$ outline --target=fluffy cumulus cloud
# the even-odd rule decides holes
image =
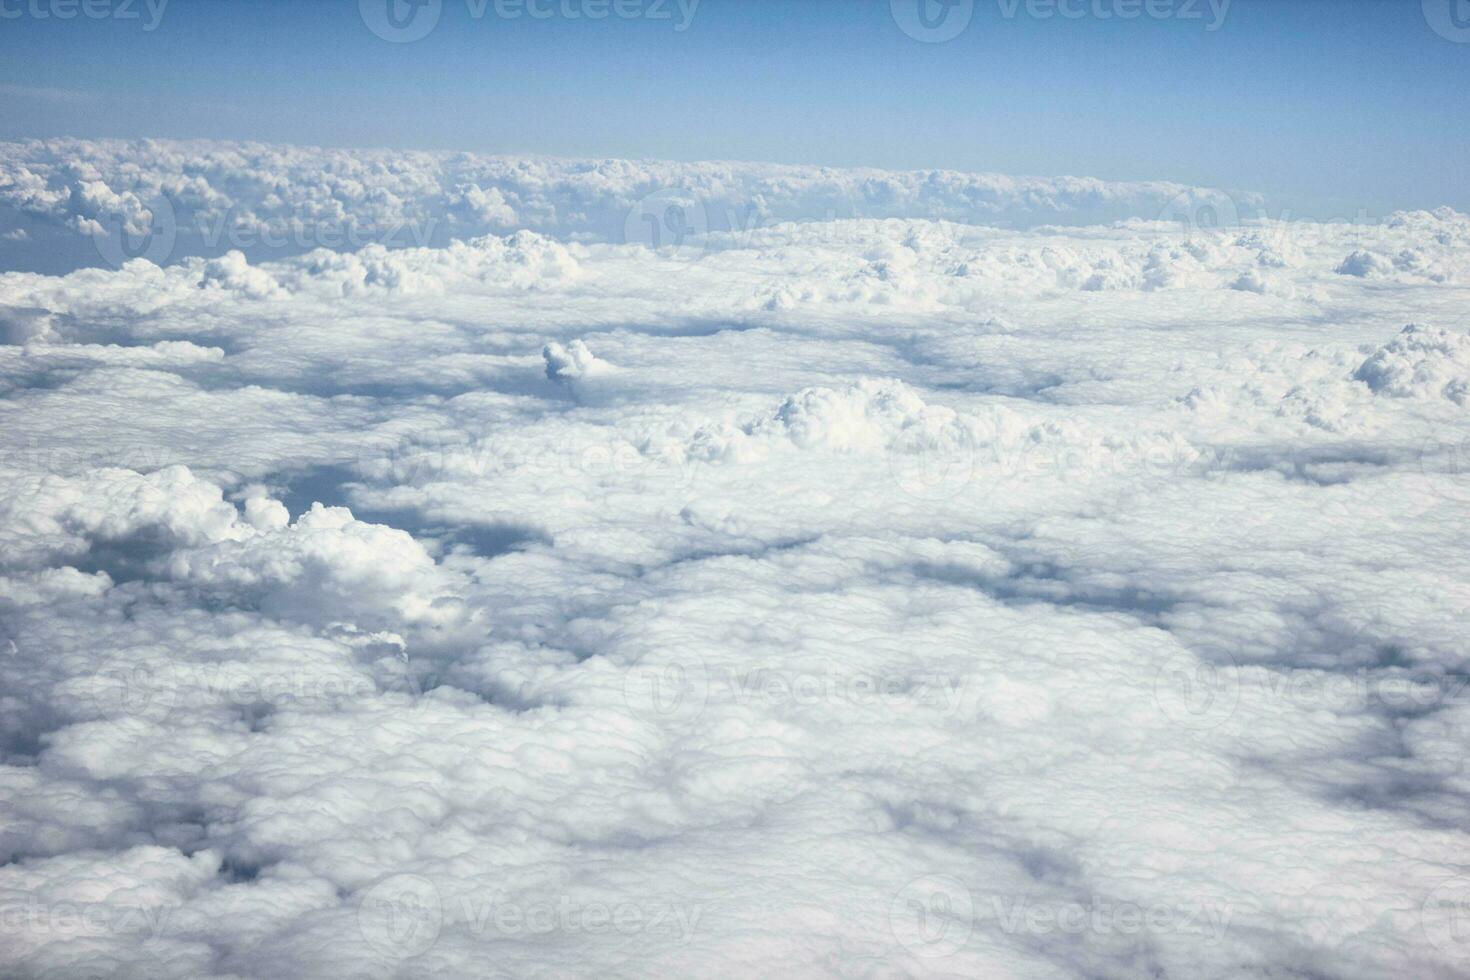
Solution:
[[[230,144],[36,142],[0,147],[0,200],[56,234],[91,234],[87,221],[151,223],[158,192],[195,214],[388,222],[442,215],[447,239],[324,243],[264,258],[247,247],[132,256],[110,267],[0,275],[0,976],[23,978],[381,978],[520,976],[1456,977],[1470,972],[1469,690],[1470,532],[1470,219],[1451,211],[1405,213],[1368,228],[1247,220],[1222,228],[1155,221],[1139,204],[1177,189],[934,174],[376,154]],[[623,216],[652,194],[665,232],[716,186],[761,207],[759,227],[624,242]],[[1088,227],[984,225],[1021,198],[1039,214],[1107,203],[1128,212]]]
[[[3,254],[19,263],[34,255],[30,234],[91,239],[74,260],[117,264],[136,253],[157,261],[185,254],[218,255],[232,249],[273,256],[321,247],[352,252],[366,245],[443,245],[454,239],[525,229],[583,240],[638,243],[653,249],[679,247],[713,232],[746,236],[783,221],[910,217],[1032,225],[1188,215],[1211,205],[1219,193],[1168,182],[1110,182],[1078,177],[1042,178],[932,170],[900,172],[738,163],[685,163],[486,156],[465,153],[377,152],[202,141],[90,141],[63,139],[0,144],[0,224],[23,234]],[[1242,206],[1260,199],[1244,193]]]

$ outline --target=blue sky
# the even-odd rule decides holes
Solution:
[[[1446,204],[1470,211],[1469,46],[1436,33],[1424,8],[1440,2],[1277,2],[1234,0],[1219,19],[1207,0],[1147,0],[1169,16],[1107,17],[1130,0],[1070,0],[1072,17],[1010,0],[975,0],[968,25],[947,42],[922,43],[901,30],[888,2],[700,0],[692,13],[667,0],[663,18],[645,16],[658,0],[618,0],[644,16],[590,19],[586,0],[530,0],[550,17],[499,17],[494,0],[476,17],[477,0],[443,0],[436,26],[418,41],[389,44],[367,28],[358,1],[231,3],[171,0],[150,32],[148,0],[88,0],[95,15],[131,2],[125,16],[55,16],[83,0],[0,0],[0,139],[40,136],[205,137],[335,145],[695,159],[726,159],[1171,180],[1265,192],[1272,207],[1324,218]],[[1468,0],[1443,0],[1453,24],[1470,24]]]

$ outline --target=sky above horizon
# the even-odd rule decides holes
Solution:
[[[721,0],[566,0],[364,0],[360,2],[228,4],[194,0],[0,0],[0,137],[192,137],[345,146],[683,160],[717,159],[1163,180],[1262,192],[1271,208],[1322,219],[1442,205],[1470,211],[1470,187],[1462,177],[1470,152],[1470,115],[1463,107],[1470,66],[1470,8],[1464,1],[1267,3],[1259,0],[1034,0],[921,1],[786,4]]]

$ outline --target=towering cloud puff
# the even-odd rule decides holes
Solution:
[[[1464,406],[1470,399],[1470,336],[1441,328],[1409,323],[1397,336],[1374,352],[1354,373],[1355,379],[1363,382],[1376,393],[1405,397],[1445,398]]]
[[[543,348],[542,355],[545,362],[545,374],[548,379],[559,382],[569,382],[611,373],[612,367],[594,356],[584,341],[577,339],[565,346],[556,342],[549,343]]]

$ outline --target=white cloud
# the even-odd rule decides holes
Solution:
[[[821,976],[872,963],[899,975],[1454,975],[1465,963],[1453,926],[1465,886],[1467,526],[1464,295],[1470,220],[1453,212],[1414,213],[1353,230],[1268,221],[1215,231],[1135,223],[1023,230],[950,223],[1046,191],[1050,207],[1146,200],[1110,186],[729,165],[576,164],[215,144],[50,144],[7,147],[0,197],[58,222],[133,206],[113,177],[132,166],[192,205],[280,216],[260,189],[280,186],[283,208],[383,222],[443,209],[461,241],[314,249],[272,259],[241,251],[0,280],[0,805],[0,975],[26,977],[343,977],[636,974]],[[877,221],[866,215],[713,235],[698,248],[595,242],[578,234],[669,176],[686,191],[725,185],[764,199],[770,216],[811,217],[850,189],[920,215]],[[1381,277],[1336,273],[1357,249],[1388,261]],[[72,188],[101,181],[122,203],[96,190],[84,216]],[[489,235],[478,222],[539,228]]]
[[[578,339],[565,346],[554,341],[543,348],[542,354],[546,365],[545,372],[548,379],[559,382],[570,382],[605,374],[612,370],[611,366],[595,357],[584,342]]]
[[[1405,397],[1443,397],[1462,405],[1470,399],[1470,335],[1417,324],[1410,324],[1362,364],[1354,374],[1355,380],[1364,381],[1373,392]]]
[[[238,250],[269,255],[300,253],[317,246],[351,251],[373,242],[396,247],[429,244],[522,228],[550,234],[657,247],[682,244],[686,236],[725,232],[742,242],[782,222],[919,217],[963,221],[1003,221],[1020,225],[1160,217],[1195,202],[1216,200],[1221,193],[1167,182],[1110,182],[1078,177],[1043,178],[933,170],[900,172],[724,162],[688,163],[339,150],[246,143],[154,140],[136,141],[60,139],[0,144],[0,215],[8,210],[68,227],[81,235],[146,234],[161,210],[172,224],[169,258]],[[1260,202],[1252,194],[1237,194],[1243,211]]]

